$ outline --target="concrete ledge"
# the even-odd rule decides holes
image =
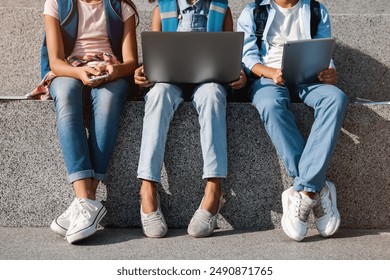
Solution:
[[[52,102],[22,101],[0,102],[0,171],[0,226],[6,227],[33,226],[48,226],[53,218],[63,212],[73,199],[71,187],[66,183],[65,169],[57,137],[54,107]],[[387,142],[390,137],[389,121],[390,117],[390,107],[386,105],[350,105],[340,139],[327,176],[337,185],[338,203],[342,218],[342,228],[390,229],[390,205],[387,200],[390,195],[390,147]],[[265,229],[280,228],[281,210],[280,193],[291,184],[261,123],[256,109],[248,103],[228,103],[228,130],[229,175],[223,186],[227,201],[226,207],[222,211],[219,223],[222,228],[249,229]],[[165,165],[163,171],[163,186],[170,194],[162,193],[162,206],[170,228],[185,228],[202,197],[204,183],[201,179],[202,167],[197,113],[190,103],[184,103],[177,111],[171,125],[166,150]],[[99,197],[105,201],[108,213],[102,224],[108,227],[126,227],[139,226],[139,198],[138,194],[140,183],[135,177],[138,162],[144,102],[128,102],[125,107],[118,143],[109,171],[109,177],[100,188]],[[302,104],[293,104],[292,108],[304,135],[309,131],[313,118],[312,111]]]

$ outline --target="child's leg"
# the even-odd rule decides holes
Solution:
[[[106,172],[115,147],[119,128],[121,114],[123,106],[129,93],[129,87],[127,82],[123,79],[119,79],[105,84],[97,88],[92,89],[91,95],[92,101],[92,116],[90,133],[89,138],[89,146],[90,156],[94,173],[94,181],[98,181],[100,181],[106,178]],[[96,182],[93,187],[97,186]]]
[[[69,182],[75,182],[75,186],[76,196],[85,197],[90,191],[90,186],[89,182],[78,182],[78,181],[94,177],[94,172],[90,161],[87,137],[83,121],[83,104],[82,100],[83,94],[83,86],[82,82],[76,79],[65,77],[58,77],[52,81],[50,90],[55,104],[57,114],[58,130],[59,139],[65,163],[68,173],[68,178]]]
[[[310,192],[319,192],[324,185],[326,178],[326,174],[329,162],[332,156],[340,131],[343,122],[347,104],[347,98],[343,92],[335,86],[323,84],[319,84],[299,89],[299,94],[304,103],[315,109],[315,120],[312,126],[311,132],[308,138],[299,163],[299,175],[295,178],[294,189],[298,190],[302,190]]]
[[[199,86],[194,90],[193,97],[193,104],[199,114],[200,134],[200,138],[202,150],[202,154],[204,163],[203,172],[203,178],[225,178],[227,175],[227,146],[226,123],[226,96],[227,94],[225,88],[221,85],[214,83],[207,83]]]
[[[217,225],[216,221],[221,204],[221,197],[222,193],[221,186],[221,178],[227,177],[227,146],[226,123],[226,91],[224,87],[215,83],[207,83],[199,86],[194,90],[193,97],[193,104],[199,114],[200,136],[203,160],[204,164],[203,173],[203,178],[207,180],[203,198],[200,206],[192,218],[188,228],[188,233],[195,237],[205,237],[211,235]]]
[[[144,180],[141,187],[142,207],[145,214],[157,210],[156,190],[155,183],[160,183],[161,174],[161,170],[164,158],[165,148],[169,126],[175,111],[183,101],[181,89],[174,85],[162,83],[158,83],[149,91],[145,97],[145,114],[143,124],[143,128],[139,162],[138,169],[138,178]]]
[[[93,181],[94,173],[90,159],[86,133],[83,122],[83,91],[84,87],[80,80],[64,77],[58,77],[52,82],[50,90],[55,103],[57,115],[59,139],[68,173],[68,179],[72,184],[77,198],[75,199],[67,210],[52,222],[51,226],[52,230],[67,238],[68,242],[72,243],[87,237],[94,233],[97,225],[106,212],[105,208],[100,202],[95,200],[96,182]]]
[[[255,82],[251,90],[252,102],[256,107],[264,124],[265,128],[279,155],[282,159],[289,175],[293,178],[299,176],[298,166],[304,147],[304,140],[296,124],[295,118],[293,114],[290,110],[290,96],[287,88],[275,85],[272,80],[265,78],[261,78]]]

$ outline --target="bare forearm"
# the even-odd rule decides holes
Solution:
[[[256,64],[252,69],[251,71],[255,74],[260,77],[265,77],[273,80],[274,83],[278,85],[284,85],[283,73],[282,73],[281,69],[278,69],[265,66],[261,64]]]
[[[265,66],[259,63],[255,65],[254,65],[251,70],[254,74],[260,77],[272,78],[274,75],[277,69]]]
[[[60,76],[72,77],[73,78],[79,79],[79,75],[76,68],[70,65],[63,60],[57,59],[53,60],[55,61],[50,61],[50,64],[51,70],[55,75]]]
[[[132,75],[137,67],[138,67],[138,65],[137,61],[133,60],[129,61],[127,61],[124,63],[116,65],[113,67],[117,70],[118,78],[128,77]]]

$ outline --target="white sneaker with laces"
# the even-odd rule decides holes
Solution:
[[[142,211],[142,202],[140,208],[140,212],[142,227],[143,232],[145,236],[153,238],[160,238],[164,237],[167,233],[168,230],[167,225],[160,207],[160,197],[158,193],[159,192],[156,193],[157,197],[157,211],[146,214]]]
[[[105,215],[107,211],[106,209],[99,200],[94,200],[83,198],[77,198],[76,210],[70,218],[70,225],[65,238],[71,244],[90,236],[96,232],[98,224]]]
[[[77,202],[77,198],[75,198],[66,211],[63,213],[58,217],[52,221],[51,226],[50,226],[53,231],[62,236],[65,237],[67,232],[70,225],[70,217],[75,210],[76,208]]]
[[[296,191],[291,187],[282,193],[282,198],[283,214],[281,223],[284,231],[289,237],[297,241],[303,240],[306,235],[307,231],[307,223],[311,210],[316,203],[317,202],[301,192]]]
[[[339,212],[337,208],[337,204],[336,189],[334,184],[330,181],[326,181],[324,186],[321,190],[319,194],[317,194],[317,204],[313,207],[313,211],[315,219],[316,226],[322,237],[328,237],[334,234],[338,229],[340,225],[340,216]]]

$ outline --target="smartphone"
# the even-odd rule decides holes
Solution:
[[[90,82],[91,81],[95,81],[107,78],[109,77],[109,74],[107,73],[103,73],[102,75],[96,76],[93,75],[89,77]]]

